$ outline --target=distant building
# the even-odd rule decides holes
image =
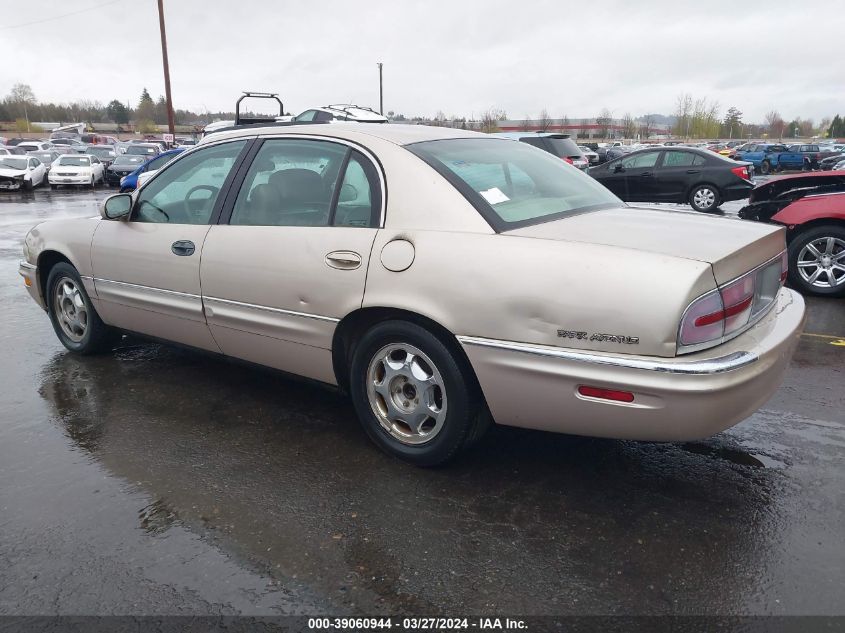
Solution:
[[[623,138],[625,129],[623,122],[619,119],[612,119],[606,124],[600,124],[594,119],[569,119],[567,123],[563,124],[560,119],[553,119],[551,124],[543,128],[538,120],[505,120],[499,122],[499,127],[502,132],[536,131],[560,132],[569,134],[574,138],[590,139],[606,137],[603,130],[607,130],[607,138]],[[671,134],[671,127],[665,124],[650,123],[648,138],[663,137]],[[635,122],[637,132],[634,136],[642,136],[644,129],[644,121],[639,120]]]

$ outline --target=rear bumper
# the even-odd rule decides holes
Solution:
[[[776,305],[765,318],[741,336],[716,348],[675,358],[663,358],[593,353],[545,346],[528,345],[458,336],[477,375],[494,418],[499,424],[580,435],[654,441],[678,441],[707,437],[734,425],[759,408],[777,389],[787,368],[803,327],[805,316],[804,302],[800,295],[788,289],[782,289]],[[607,401],[580,395],[577,388],[582,385],[634,392],[634,401],[629,403]]]
[[[751,191],[755,185],[749,181],[741,181],[734,184],[729,185],[722,190],[723,201],[730,201],[748,198]]]

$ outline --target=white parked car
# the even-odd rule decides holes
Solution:
[[[45,151],[49,150],[53,147],[50,143],[38,141],[25,141],[18,144],[18,147],[23,149],[26,152],[41,151]]]
[[[93,187],[98,183],[104,183],[104,167],[101,161],[95,156],[87,154],[67,154],[62,156],[54,162],[48,177],[50,186],[54,189],[60,185],[72,185]]]
[[[327,122],[329,123],[336,122],[388,123],[388,119],[371,108],[349,104],[336,104],[326,106],[308,109],[291,119],[296,122]]]
[[[833,170],[837,171],[841,170],[845,170],[845,160],[842,160],[834,165]]]
[[[584,158],[588,161],[589,165],[594,165],[598,163],[599,159],[599,155],[588,147],[579,145],[578,148],[583,152]]]
[[[44,183],[47,171],[43,163],[35,157],[24,155],[10,155],[8,156],[0,156],[0,189],[18,190],[22,188],[31,189]]]

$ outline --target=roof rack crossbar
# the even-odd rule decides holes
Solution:
[[[240,106],[242,101],[246,98],[262,98],[275,100],[279,105],[280,111],[278,116],[284,116],[284,107],[283,103],[279,98],[277,93],[261,92],[245,91],[241,97],[236,101],[235,124],[236,126],[251,119],[242,119],[240,112]]]

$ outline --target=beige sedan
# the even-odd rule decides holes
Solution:
[[[784,229],[730,219],[628,207],[591,178],[536,147],[470,132],[420,126],[342,124],[327,126],[293,124],[212,133],[158,172],[137,192],[107,198],[99,218],[45,222],[28,232],[20,272],[31,295],[47,312],[63,345],[81,354],[108,350],[119,332],[135,332],[264,365],[334,385],[349,392],[366,433],[385,451],[422,466],[444,462],[478,439],[491,423],[591,436],[660,441],[699,439],[736,424],[764,403],[778,387],[803,326],[803,298],[785,287]]]

